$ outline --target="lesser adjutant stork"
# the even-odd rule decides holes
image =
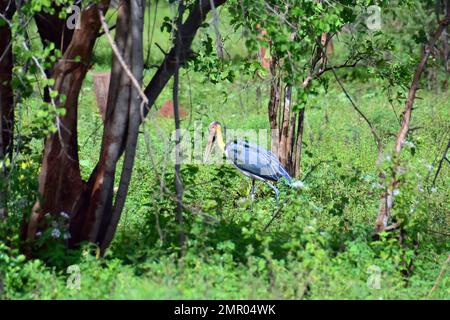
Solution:
[[[268,184],[276,193],[276,200],[278,203],[278,189],[270,182],[276,182],[283,178],[291,186],[292,179],[286,170],[278,160],[277,156],[261,147],[243,140],[235,140],[225,144],[223,140],[222,129],[221,125],[218,121],[214,121],[209,126],[209,136],[204,158],[206,163],[213,146],[216,141],[220,149],[225,155],[228,160],[242,173],[252,179],[251,199],[254,200],[254,194],[255,180],[261,180]]]

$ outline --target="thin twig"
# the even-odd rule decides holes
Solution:
[[[434,285],[430,291],[428,295],[429,298],[436,289],[437,289],[440,282],[443,276],[443,275],[448,263],[450,262],[450,254],[449,254],[440,271]]]
[[[436,186],[435,185],[435,183],[442,167],[444,160],[447,160],[447,162],[449,161],[447,157],[448,150],[450,149],[450,138],[447,144],[446,148],[442,156],[442,157],[439,162],[438,167],[438,168],[435,175],[433,180],[432,187]]]

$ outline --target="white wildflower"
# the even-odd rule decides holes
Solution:
[[[63,234],[63,238],[66,240],[71,238],[71,236],[69,232],[67,232]]]
[[[42,231],[41,233],[40,231],[36,233],[36,236],[39,237],[42,235]]]
[[[405,141],[402,143],[410,148],[414,148],[415,146],[413,142],[409,141]]]
[[[396,196],[400,194],[400,190],[398,189],[394,189],[393,191],[393,195]]]
[[[69,219],[69,215],[67,213],[63,212],[60,213],[60,214],[63,218],[68,219]]]
[[[60,229],[54,228],[51,233],[51,236],[54,238],[59,238],[61,234],[59,230]]]
[[[305,188],[305,184],[302,181],[298,180],[296,181],[294,181],[291,186],[294,188]]]

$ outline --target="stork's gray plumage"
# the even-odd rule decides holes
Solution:
[[[225,145],[223,141],[220,123],[216,121],[209,125],[210,135],[205,155],[206,160],[212,148],[212,144],[216,139],[219,146],[224,153],[227,159],[241,172],[252,179],[252,184],[251,197],[254,198],[254,192],[255,180],[261,180],[268,184],[276,193],[276,199],[278,203],[278,189],[270,182],[276,182],[284,178],[288,184],[292,184],[292,178],[281,164],[276,156],[270,151],[268,151],[261,147],[244,140],[235,140]]]

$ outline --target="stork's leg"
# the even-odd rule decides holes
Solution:
[[[276,197],[276,205],[278,205],[278,196],[279,192],[278,190],[274,185],[267,181],[266,183],[275,191]]]
[[[252,183],[251,194],[251,199],[253,203],[254,200],[254,193],[255,183],[255,179],[252,179]]]

